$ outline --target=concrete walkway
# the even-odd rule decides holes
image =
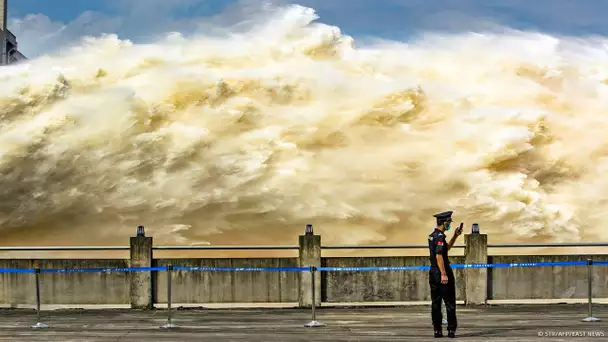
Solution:
[[[310,310],[296,309],[193,309],[175,310],[173,322],[181,328],[169,330],[158,328],[166,322],[167,310],[140,311],[119,309],[115,310],[69,310],[43,311],[41,321],[51,327],[38,330],[29,328],[37,321],[33,310],[0,310],[0,341],[219,341],[274,341],[278,342],[301,341],[422,341],[433,340],[430,322],[430,308],[426,306],[364,308],[324,308],[317,310],[317,320],[327,326],[307,329],[303,325],[311,320]],[[587,307],[582,305],[503,305],[472,308],[458,307],[459,328],[458,341],[608,341],[608,305],[597,305],[594,309],[594,315],[603,321],[588,323],[581,320],[587,316]]]

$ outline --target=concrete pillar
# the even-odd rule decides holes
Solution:
[[[7,30],[7,22],[8,4],[8,0],[0,0],[0,30],[5,31]]]
[[[312,235],[312,226],[309,233],[307,228],[307,234],[299,236],[299,267],[308,267],[310,266],[321,267],[321,235]],[[310,307],[312,303],[312,278],[310,272],[300,272],[299,293],[299,307]],[[321,272],[316,272],[315,277],[315,303],[318,307],[321,302]]]
[[[152,292],[152,281],[151,272],[130,272],[131,278],[130,295],[131,307],[135,309],[150,309],[153,307]],[[153,241],[152,237],[146,237],[143,231],[143,226],[138,229],[138,236],[130,238],[130,267],[152,267],[152,251]]]
[[[487,304],[487,289],[488,275],[487,268],[469,268],[465,270],[465,296],[467,305],[472,305]],[[465,264],[486,264],[488,261],[487,246],[487,234],[467,234],[465,237]]]
[[[7,38],[5,33],[7,29],[7,15],[8,5],[7,0],[0,0],[0,42],[1,40],[0,49],[1,54],[0,59],[0,65],[9,64],[5,61],[6,59],[6,40]]]

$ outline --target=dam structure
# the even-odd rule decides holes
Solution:
[[[2,41],[1,56],[0,65],[8,65],[27,59],[18,49],[18,44],[16,36],[7,28],[8,10],[8,0],[0,0],[0,11],[1,15],[0,20],[0,40]]]
[[[158,246],[141,226],[126,246],[38,246],[32,247],[0,246],[0,306],[7,308],[31,307],[36,301],[34,288],[38,286],[42,295],[39,299],[43,306],[65,305],[78,307],[104,305],[145,309],[166,305],[170,296],[175,306],[201,305],[270,304],[292,307],[304,307],[355,303],[397,305],[408,303],[428,304],[430,297],[428,286],[428,256],[398,256],[400,250],[425,250],[425,245],[356,246],[322,245],[321,236],[309,229],[297,238],[295,245],[271,246]],[[552,255],[502,254],[500,250],[514,246],[502,244],[488,244],[488,234],[473,231],[464,235],[461,244],[454,245],[454,253],[450,256],[457,282],[457,303],[472,305],[539,302],[576,303],[607,303],[608,256],[605,252],[572,254],[556,253]],[[123,252],[124,257],[53,257],[49,254],[41,258],[33,256],[42,251],[49,253],[87,251]],[[173,257],[162,256],[165,252],[187,251],[209,252],[220,250],[230,251],[233,256],[207,257],[177,255]],[[337,250],[366,250],[390,249],[396,252],[391,256],[363,256],[360,251],[343,257],[330,255]],[[258,251],[262,250],[290,252],[286,256],[254,257],[237,256],[239,251]],[[575,244],[581,247],[606,247],[608,243],[595,244]],[[39,285],[34,283],[34,273],[40,273]],[[519,248],[538,247],[518,244]]]
[[[401,341],[419,341],[429,336],[428,256],[401,256],[397,251],[407,249],[426,249],[426,245],[391,245],[379,246],[325,245],[309,224],[295,245],[157,246],[141,225],[126,246],[0,246],[0,310],[3,314],[0,335],[15,341],[29,341],[50,328],[56,342],[77,336],[94,336],[94,341],[105,341],[129,334],[130,338],[193,341],[205,340],[212,334],[215,341],[234,340],[331,341],[377,341],[388,336],[399,336]],[[473,228],[454,249],[463,252],[450,257],[457,282],[456,300],[459,307],[460,335],[470,341],[495,340],[530,340],[539,336],[575,336],[604,337],[606,332],[608,293],[608,256],[605,252],[568,255],[562,252],[551,255],[502,255],[495,250],[510,249],[513,245],[488,243],[488,235]],[[395,256],[361,256],[361,252],[345,257],[330,256],[332,250],[395,250]],[[288,257],[237,257],[238,251],[291,251]],[[194,250],[205,252],[225,250],[234,255],[226,257],[186,257],[182,254]],[[607,247],[608,243],[544,244],[554,247]],[[50,253],[87,252],[87,258],[65,257],[52,258]],[[96,251],[125,253],[123,257],[97,258],[91,255]],[[179,250],[180,256],[168,257],[161,254]],[[49,253],[46,257],[36,258],[34,253]],[[518,244],[519,249],[539,246]]]

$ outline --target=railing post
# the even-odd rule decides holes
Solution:
[[[315,235],[312,230],[312,225],[307,225],[305,235],[299,236],[299,267],[321,267],[321,236]],[[320,296],[315,296],[314,303],[312,300],[312,290],[314,287],[314,293],[319,294],[321,293],[321,281],[320,277],[314,277],[314,272],[299,272],[299,307],[307,307],[314,304],[314,305],[319,306],[321,302]]]
[[[316,276],[315,275],[317,270],[315,266],[311,266],[310,268],[311,284],[311,308],[312,320],[304,326],[309,327],[318,327],[323,326],[325,325],[321,323],[316,320],[316,292],[315,285],[316,281],[315,280]]]
[[[39,277],[40,273],[40,268],[35,268],[35,280],[36,302],[36,315],[37,323],[31,327],[35,329],[47,328],[49,327],[48,325],[41,323],[40,311],[41,311],[40,287],[40,281]]]
[[[472,305],[487,304],[488,272],[487,268],[469,268],[464,269],[465,275],[465,301],[467,305]],[[465,264],[486,264],[488,261],[487,244],[487,234],[479,234],[478,225],[473,231],[473,234],[465,234]]]
[[[160,328],[166,328],[168,329],[173,328],[177,328],[177,325],[172,324],[172,312],[171,308],[172,300],[172,274],[173,266],[168,264],[167,269],[167,311],[167,324],[164,325]]]
[[[152,292],[152,275],[150,270],[145,272],[130,272],[130,295],[131,307],[134,309],[150,309],[153,307]],[[144,226],[139,226],[136,237],[130,237],[130,267],[152,267],[152,248],[153,244],[152,237],[145,237]]]
[[[588,285],[588,317],[584,319],[583,320],[583,321],[588,322],[593,322],[600,321],[600,319],[595,317],[593,317],[592,300],[593,294],[593,287],[592,289],[593,284],[592,279],[593,281],[592,267],[593,263],[592,259],[588,259],[587,265]]]

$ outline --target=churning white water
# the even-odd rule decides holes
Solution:
[[[91,39],[63,55],[45,57],[0,69],[0,234],[7,241],[34,238],[90,244],[100,240],[120,243],[142,223],[160,243],[189,243],[239,241],[239,236],[258,236],[270,243],[294,243],[293,231],[301,232],[306,223],[313,223],[327,243],[425,243],[415,239],[431,232],[434,212],[454,209],[456,222],[477,223],[488,233],[513,241],[570,241],[608,237],[604,224],[608,216],[608,40],[575,40],[530,33],[431,35],[415,41],[387,43],[361,47],[335,27],[314,23],[316,16],[312,9],[292,5],[278,9],[273,17],[247,31],[219,36],[183,37],[175,34],[156,44],[139,45],[110,36]]]

